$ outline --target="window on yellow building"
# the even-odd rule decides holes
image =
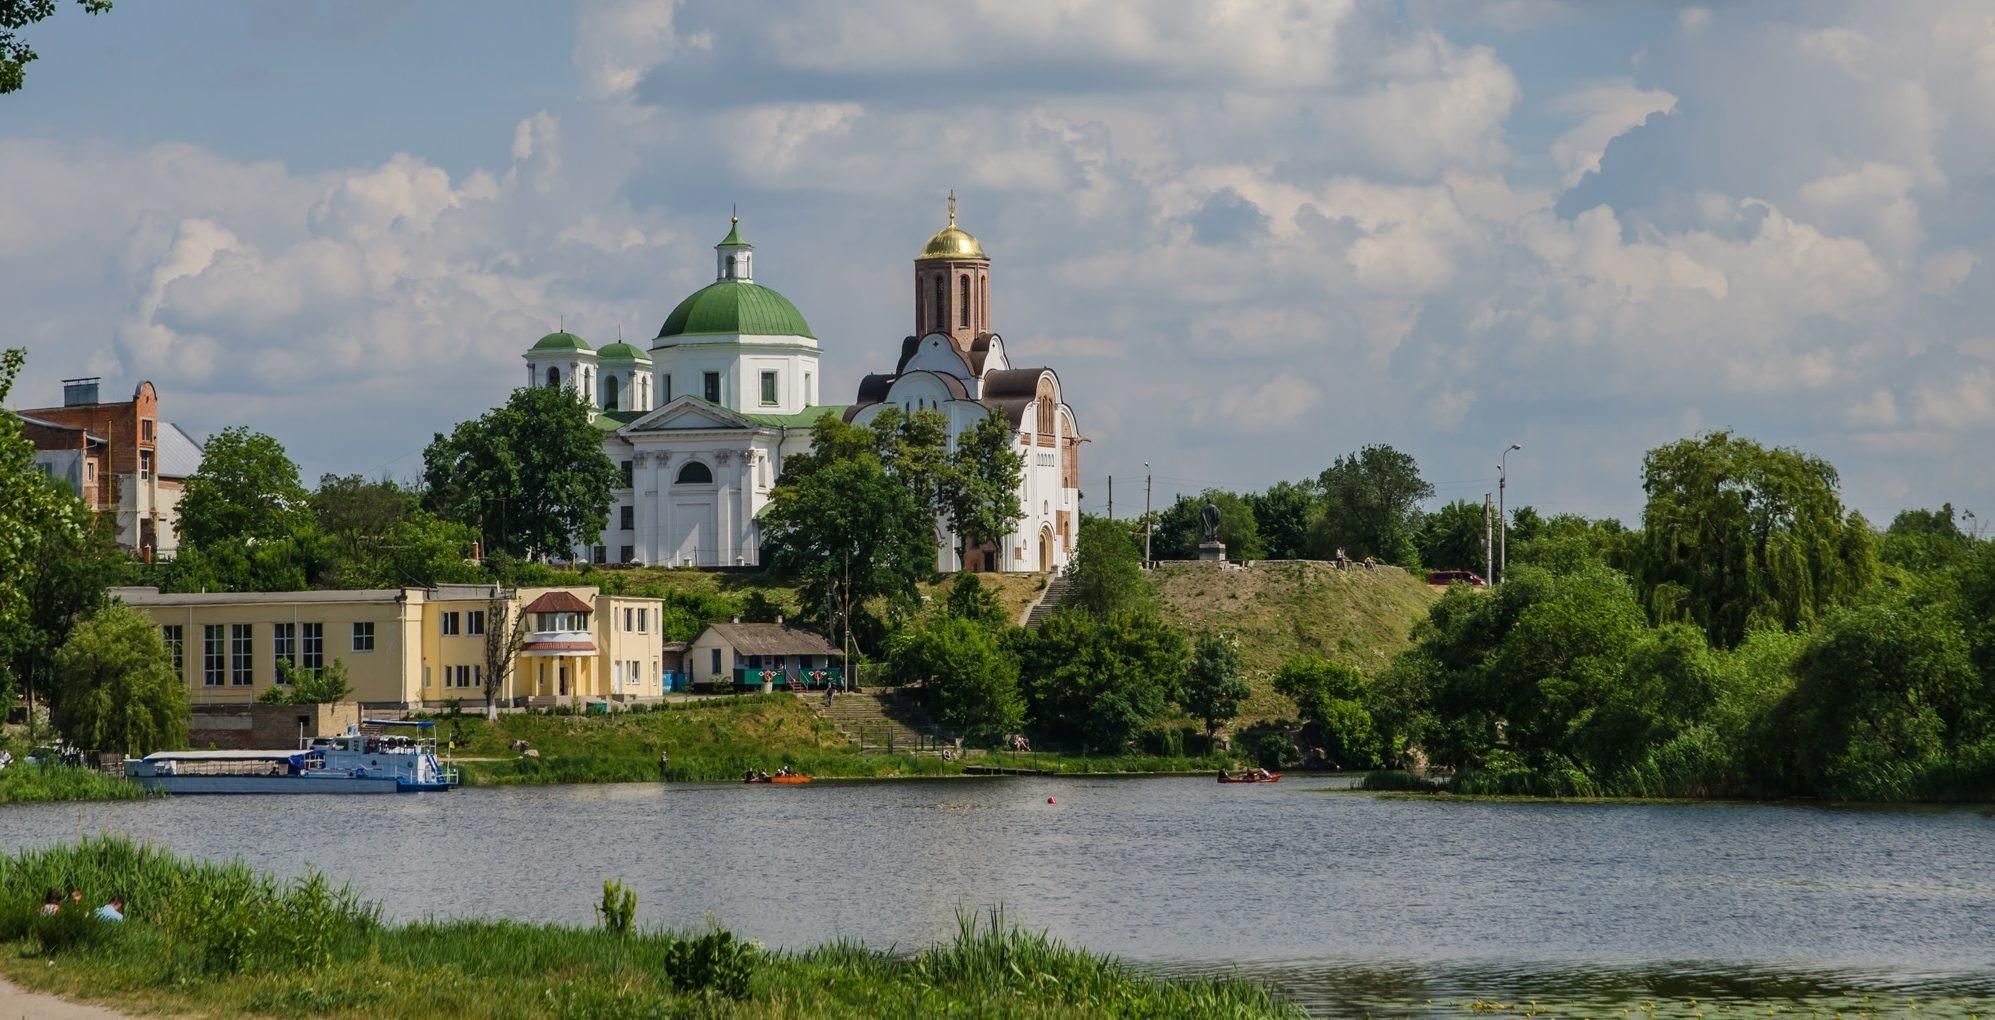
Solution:
[[[460,613],[453,611],[440,614],[441,635],[446,636],[455,636],[460,634]]]
[[[176,675],[184,675],[184,629],[182,625],[166,625],[161,628],[163,641],[169,651]]]
[[[465,634],[471,636],[477,636],[485,634],[485,611],[466,611],[466,619]]]
[[[352,626],[352,651],[357,652],[371,652],[375,650],[375,624],[371,621],[355,622]]]
[[[302,623],[302,667],[308,670],[321,670],[325,667],[324,646],[324,623]]]
[[[296,625],[292,623],[275,623],[273,627],[274,674],[280,683],[285,677],[284,667],[296,668]]]
[[[216,624],[203,625],[204,660],[203,665],[203,686],[221,686],[224,682],[226,667],[226,650],[224,626]]]
[[[230,629],[230,683],[234,686],[249,686],[253,684],[253,641],[252,624],[231,624]]]

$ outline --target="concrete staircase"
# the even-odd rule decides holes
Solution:
[[[1027,613],[1023,625],[1030,629],[1035,629],[1049,616],[1058,610],[1071,586],[1071,580],[1068,574],[1063,571],[1053,575],[1037,601],[1032,604]]]
[[[799,697],[821,718],[829,722],[847,739],[863,750],[890,750],[911,753],[931,753],[943,745],[951,745],[955,736],[932,723],[911,695],[894,690],[839,694],[827,710],[822,693],[798,693]]]

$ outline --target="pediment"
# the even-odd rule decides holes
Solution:
[[[681,397],[620,429],[621,434],[676,431],[725,430],[743,430],[755,428],[755,424],[724,408],[693,397]]]

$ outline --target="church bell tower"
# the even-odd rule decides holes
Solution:
[[[990,261],[977,239],[956,225],[956,199],[952,190],[948,197],[948,225],[932,236],[915,260],[915,336],[945,333],[959,351],[967,353],[977,336],[990,332],[988,291]]]

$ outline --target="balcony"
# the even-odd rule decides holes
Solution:
[[[538,630],[528,632],[521,647],[519,654],[524,657],[580,656],[597,654],[591,631],[585,630]]]

